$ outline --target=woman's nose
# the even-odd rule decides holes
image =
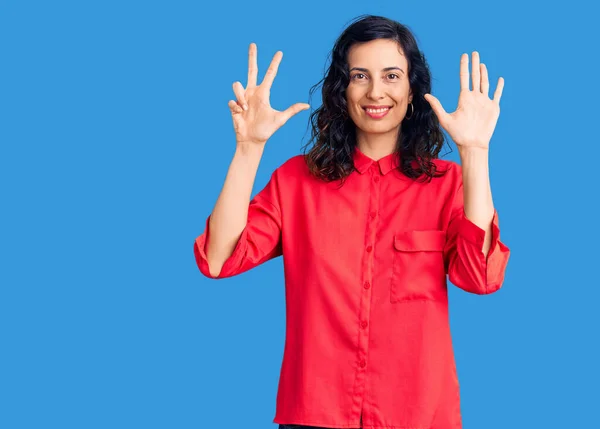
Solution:
[[[370,86],[367,96],[372,99],[381,99],[384,95],[383,85],[381,83],[373,81]]]

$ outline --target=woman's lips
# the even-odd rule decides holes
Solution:
[[[391,109],[391,107],[379,108],[372,108],[367,107],[363,108],[368,116],[374,119],[378,119],[382,118],[388,114],[388,113]]]

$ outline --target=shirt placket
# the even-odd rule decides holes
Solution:
[[[374,276],[375,248],[377,230],[378,210],[380,198],[382,178],[379,167],[377,163],[373,163],[368,170],[369,189],[368,198],[369,200],[367,205],[368,209],[364,253],[362,264],[362,277],[360,280],[362,283],[362,294],[360,302],[361,303],[357,322],[359,329],[357,357],[357,369],[355,385],[355,397],[354,415],[359,417],[362,427],[362,413],[366,382],[366,372],[368,364],[369,326],[372,288],[372,284]]]

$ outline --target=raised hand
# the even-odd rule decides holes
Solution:
[[[280,50],[276,53],[265,75],[261,84],[257,86],[257,76],[258,72],[257,59],[257,44],[251,43],[249,49],[249,63],[247,87],[244,89],[240,81],[233,82],[233,90],[237,100],[229,100],[229,105],[232,115],[236,138],[238,144],[263,144],[283,125],[294,115],[311,107],[305,103],[297,103],[282,111],[278,111],[272,108],[269,101],[271,87],[283,55]]]
[[[472,52],[472,90],[469,89],[469,71],[468,67],[469,57],[466,53],[461,56],[460,69],[460,94],[456,111],[449,114],[445,111],[438,99],[430,94],[425,94],[425,99],[429,102],[441,125],[448,133],[459,149],[474,147],[488,149],[500,112],[499,104],[504,86],[504,79],[500,76],[493,99],[489,99],[489,84],[487,68],[480,60],[478,52]]]

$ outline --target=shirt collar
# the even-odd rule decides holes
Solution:
[[[388,173],[399,166],[398,157],[395,152],[388,155],[376,161],[372,159],[366,155],[356,146],[354,152],[353,160],[356,168],[361,175],[374,163],[378,165],[380,172],[384,175]]]

